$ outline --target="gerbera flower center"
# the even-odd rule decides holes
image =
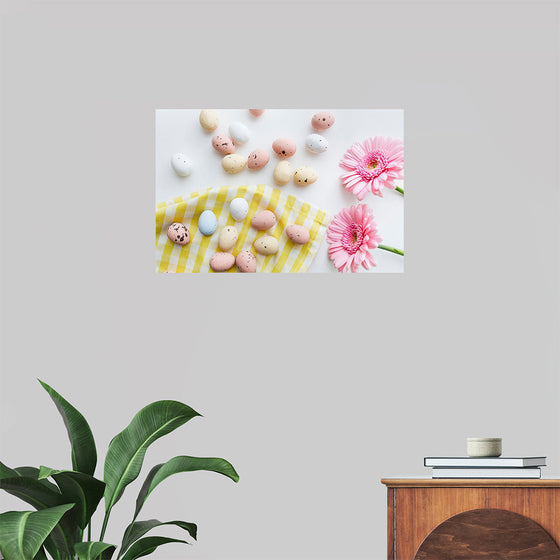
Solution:
[[[362,227],[355,223],[348,226],[342,237],[341,242],[344,248],[349,254],[353,254],[357,252],[360,248],[363,242],[364,237]]]
[[[369,181],[377,177],[386,170],[388,163],[388,158],[384,151],[380,150],[376,150],[369,153],[365,156],[357,167],[357,170],[361,177],[365,181]]]

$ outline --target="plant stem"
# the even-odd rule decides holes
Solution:
[[[404,196],[404,189],[403,189],[400,187],[396,186],[395,189],[398,192]]]
[[[104,519],[100,536],[99,540],[102,541],[104,537],[107,526],[108,521],[110,512],[110,510],[108,510],[105,515]]]
[[[386,245],[379,244],[378,247],[380,249],[394,253],[399,255],[404,256],[404,251],[400,249],[399,249]]]
[[[89,524],[88,522],[88,541],[91,541],[91,520]]]

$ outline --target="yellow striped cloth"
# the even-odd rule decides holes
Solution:
[[[220,250],[218,246],[219,231],[225,226],[235,225],[239,232],[239,238],[232,252],[236,256],[241,250],[250,250],[254,253],[253,244],[256,239],[265,235],[271,235],[279,239],[279,249],[277,254],[269,256],[256,255],[257,261],[257,272],[306,272],[325,236],[330,217],[327,213],[312,205],[277,189],[263,185],[235,187],[221,186],[198,192],[194,192],[185,197],[179,197],[168,203],[159,203],[156,210],[156,272],[212,272],[208,265],[212,255]],[[267,232],[258,231],[251,227],[250,220],[255,213],[267,209],[274,212],[278,220],[276,226]],[[187,246],[182,246],[172,243],[167,237],[167,229],[172,222],[184,223],[190,230],[191,241]],[[218,228],[213,236],[203,236],[198,230],[198,218],[204,210],[211,210],[217,216]],[[287,237],[285,231],[286,226],[292,224],[303,225],[310,231],[310,241],[304,245],[293,244]],[[249,204],[249,212],[243,223],[235,223],[229,212],[229,202],[238,197],[245,198]],[[236,272],[235,266],[229,272]]]

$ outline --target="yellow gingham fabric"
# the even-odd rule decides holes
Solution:
[[[224,226],[235,225],[239,232],[239,238],[232,252],[236,256],[241,250],[251,250],[257,259],[257,272],[306,272],[311,263],[326,233],[330,217],[325,212],[314,206],[280,190],[263,185],[245,186],[235,187],[225,186],[212,188],[183,197],[179,197],[168,203],[159,203],[156,210],[156,272],[213,272],[209,267],[209,261],[212,255],[220,250],[218,246],[219,233]],[[172,222],[184,223],[189,229],[192,241],[185,246],[176,245],[167,238],[167,229]],[[258,212],[267,209],[274,212],[278,220],[275,227],[265,232],[255,230],[250,224],[251,218]],[[254,241],[265,235],[271,235],[279,239],[279,250],[277,254],[269,256],[258,255],[253,248]],[[203,236],[198,230],[198,218],[204,210],[211,210],[217,216],[218,226],[216,233],[211,236]],[[287,237],[285,231],[286,226],[293,224],[302,225],[310,231],[310,241],[304,245],[293,244]],[[229,212],[229,202],[238,197],[245,198],[249,204],[249,213],[243,222],[235,222]],[[236,266],[228,272],[236,272]]]

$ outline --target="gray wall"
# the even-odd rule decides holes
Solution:
[[[385,554],[385,493],[380,477],[425,475],[421,460],[428,454],[462,454],[467,435],[502,435],[505,454],[547,454],[547,476],[559,475],[558,382],[558,7],[552,3],[326,3],[52,2],[4,2],[2,94],[3,124],[3,342],[0,411],[2,462],[69,467],[68,445],[57,413],[35,378],[49,382],[84,412],[94,429],[101,452],[141,406],[160,398],[182,399],[204,414],[147,453],[147,466],[179,454],[227,456],[242,474],[239,486],[209,473],[168,479],[152,496],[145,516],[190,519],[200,524],[200,542],[186,552],[173,545],[157,554],[159,558],[235,559],[383,559]],[[154,109],[205,106],[404,108],[406,125],[406,270],[405,275],[269,277],[158,275],[153,273]],[[128,520],[135,490],[114,509],[117,527]],[[1,497],[1,507],[20,507],[16,499]],[[106,540],[120,538],[114,529]]]

